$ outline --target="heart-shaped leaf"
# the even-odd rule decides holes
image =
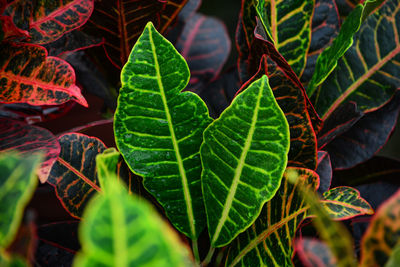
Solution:
[[[368,202],[360,196],[360,192],[353,188],[345,186],[333,188],[323,194],[323,198],[322,203],[331,217],[336,220],[344,220],[352,218],[356,216],[368,214],[369,215],[373,214],[374,212]]]
[[[189,0],[172,0],[158,1],[154,0],[150,1],[142,0],[131,1],[127,0],[119,0],[117,1],[100,1],[96,2],[94,11],[89,21],[85,26],[85,32],[98,37],[103,37],[105,41],[104,47],[107,54],[108,58],[117,68],[121,68],[127,61],[132,48],[148,21],[152,21],[156,27],[161,33],[165,32],[168,27],[175,19],[179,12]]]
[[[283,0],[272,1],[258,0],[244,1],[245,9],[256,9],[256,13],[260,19],[266,31],[274,43],[276,48],[279,52],[287,61],[298,76],[300,76],[303,71],[306,64],[306,57],[310,44],[312,13],[313,15],[315,0],[305,0],[301,1]],[[255,13],[254,11],[247,11],[248,14],[252,14],[252,19],[254,19]]]
[[[201,166],[199,150],[203,137],[203,131],[211,121],[205,104],[198,96],[191,92],[181,93],[189,81],[189,71],[186,63],[182,56],[178,54],[172,44],[156,31],[150,21],[132,50],[131,55],[121,74],[122,84],[118,100],[118,106],[115,114],[114,129],[117,145],[121,153],[132,170],[143,177],[144,186],[160,203],[164,208],[168,217],[176,228],[191,238],[196,239],[205,224],[205,218],[200,185]]]
[[[35,172],[41,160],[41,156],[37,155],[29,155],[22,157],[14,153],[0,153],[0,171],[1,175],[0,184],[0,212],[1,216],[0,225],[0,248],[6,248],[14,238],[21,220],[26,203],[27,204],[36,188],[37,180],[35,176]]]
[[[79,231],[80,240],[82,244],[82,251],[78,253],[74,261],[74,266],[166,266],[190,266],[188,249],[182,245],[178,237],[168,225],[164,222],[150,205],[139,199],[132,197],[122,185],[118,183],[115,177],[107,177],[109,181],[103,193],[94,198],[89,204],[84,214]]]
[[[187,61],[191,73],[191,77],[188,87],[191,91],[199,92],[200,88],[216,77],[220,72],[229,55],[231,43],[225,26],[222,22],[215,18],[209,17],[196,13],[189,18],[186,22],[182,32],[175,46],[176,48]]]
[[[25,123],[4,118],[0,118],[0,151],[16,150],[20,152],[24,155],[29,154],[36,154],[40,153],[44,155],[44,159],[40,166],[37,170],[37,174],[41,182],[44,183],[48,178],[50,171],[60,152],[60,146],[54,135],[46,129],[40,127],[29,125]]]
[[[283,113],[276,101],[268,83],[268,79],[265,75],[255,81],[234,99],[231,105],[204,132],[204,141],[201,147],[201,157],[203,166],[202,179],[202,187],[207,215],[208,227],[212,246],[217,247],[226,245],[230,242],[240,233],[247,229],[258,216],[264,203],[271,199],[279,188],[283,173],[287,163],[287,155],[289,148],[289,126]]]
[[[104,144],[99,139],[76,133],[62,134],[58,139],[61,147],[61,151],[59,157],[53,166],[49,175],[48,182],[55,188],[57,196],[66,210],[74,217],[80,218],[88,201],[96,191],[100,191],[99,183],[97,176],[96,163],[95,159],[97,155],[103,152],[106,148]]]
[[[355,36],[353,44],[339,61],[334,71],[329,75],[327,79],[318,89],[313,96],[315,107],[319,115],[325,119],[340,105],[344,102],[354,101],[360,110],[365,112],[374,110],[387,102],[393,95],[396,90],[400,85],[400,81],[397,77],[400,67],[397,63],[399,59],[400,51],[400,40],[398,35],[396,22],[400,15],[400,10],[396,9],[399,4],[399,0],[388,0],[382,5],[378,11],[368,17],[364,22]]]
[[[338,266],[337,261],[326,244],[318,239],[312,238],[302,237],[304,238],[299,238],[295,240],[295,244],[296,252],[304,266],[327,267],[334,267]]]
[[[400,196],[400,191],[397,191],[396,194],[382,204],[373,218],[363,238],[361,246],[361,257],[360,266],[384,266],[391,254],[400,239]]]
[[[293,247],[292,240],[298,227],[307,216],[308,206],[298,189],[300,187],[309,187],[311,191],[315,191],[319,184],[318,175],[311,170],[289,167],[285,173],[280,187],[275,197],[264,206],[260,215],[253,225],[247,230],[236,238],[230,247],[226,265],[231,266],[292,266]],[[299,177],[294,185],[287,180],[288,171],[293,170],[298,171]]]
[[[11,42],[2,42],[0,45],[1,54],[0,55],[0,102],[7,103],[28,103],[32,105],[55,105],[64,103],[70,100],[73,100],[86,107],[89,105],[81,94],[80,90],[75,84],[75,75],[74,71],[70,65],[62,59],[53,57],[48,57],[46,49],[41,46],[29,44],[19,44]]]

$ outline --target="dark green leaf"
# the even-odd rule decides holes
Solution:
[[[203,137],[203,131],[211,121],[205,104],[198,96],[191,92],[181,92],[187,84],[189,79],[189,71],[186,63],[182,56],[178,54],[173,45],[155,30],[152,23],[148,23],[133,49],[129,59],[122,72],[122,86],[115,115],[114,128],[117,146],[132,170],[143,177],[144,186],[160,203],[164,208],[168,217],[176,228],[191,238],[196,239],[205,225],[205,217],[200,184],[201,166],[199,150]]]
[[[265,75],[255,81],[234,99],[231,105],[222,113],[220,117],[209,126],[204,133],[204,141],[201,147],[201,157],[203,166],[202,179],[202,185],[207,216],[211,244],[216,247],[223,246],[229,243],[240,233],[247,229],[258,216],[264,203],[272,198],[278,190],[287,161],[287,155],[289,148],[289,126],[283,113],[276,101],[268,83],[268,79]]]

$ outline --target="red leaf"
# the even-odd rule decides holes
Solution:
[[[19,37],[23,36],[25,37],[29,37],[29,33],[28,32],[17,27],[12,20],[12,18],[8,16],[0,16],[0,21],[4,35],[3,39],[5,40],[11,38],[15,37]]]
[[[3,42],[0,46],[0,51],[3,51],[0,55],[0,102],[7,103],[28,103],[32,105],[55,105],[64,103],[70,100],[74,100],[84,106],[88,106],[87,102],[81,94],[80,90],[75,84],[75,75],[74,71],[70,65],[62,59],[54,57],[47,57],[47,53],[46,49],[38,45],[26,44],[18,44],[11,42]]]
[[[32,126],[22,122],[10,120],[11,119],[0,118],[0,151],[11,150],[17,150],[23,153],[29,153],[29,154],[41,152],[45,152],[45,159],[42,164],[40,169],[38,171],[39,178],[42,183],[46,181],[50,171],[60,152],[60,147],[54,135],[47,130],[36,126]]]

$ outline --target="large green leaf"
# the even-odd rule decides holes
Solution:
[[[311,26],[312,16],[314,8],[315,0],[305,0],[301,1],[285,0],[276,0],[272,1],[268,0],[256,0],[257,4],[253,4],[256,9],[257,13],[263,24],[269,36],[274,43],[277,49],[288,62],[296,74],[300,76],[306,65],[306,57],[311,41]]]
[[[238,236],[231,245],[227,259],[226,266],[292,266],[293,247],[292,240],[298,227],[307,216],[308,206],[304,201],[299,187],[309,187],[311,191],[315,191],[319,183],[318,175],[311,170],[298,168],[289,167],[285,173],[282,183],[275,197],[264,206],[260,215],[251,228]],[[295,184],[290,183],[286,178],[287,174],[289,170],[294,170],[298,172],[299,176]]]
[[[182,56],[178,54],[172,44],[159,34],[151,22],[146,25],[145,29],[132,50],[130,57],[121,74],[122,86],[115,115],[114,128],[117,146],[132,170],[143,177],[144,186],[160,203],[164,208],[168,217],[176,228],[191,238],[196,239],[205,225],[205,216],[200,183],[201,171],[201,165],[199,151],[203,136],[203,131],[211,121],[205,104],[198,96],[190,92],[181,92],[187,84],[189,79],[189,71],[186,63]]]
[[[400,189],[390,198],[382,204],[371,221],[368,228],[363,237],[361,248],[361,266],[383,266],[389,259],[389,258],[398,243],[400,239]]]
[[[400,41],[397,22],[399,20],[400,10],[397,8],[400,4],[399,0],[387,0],[378,11],[368,17],[364,22],[355,36],[353,44],[338,62],[337,66],[324,83],[320,85],[313,95],[313,100],[317,111],[325,120],[341,103],[351,101],[355,102],[361,111],[371,111],[381,106],[389,100],[400,85],[400,81],[398,78],[400,71]]]
[[[82,250],[75,259],[74,266],[116,266],[120,267],[137,266],[163,266],[167,267],[172,266],[190,266],[188,251],[181,243],[177,235],[158,215],[152,207],[143,200],[135,198],[128,194],[127,190],[118,182],[116,177],[111,176],[103,193],[97,195],[89,204],[83,216],[79,231],[80,240],[82,245]]]
[[[226,245],[253,223],[258,216],[264,203],[274,196],[280,185],[283,173],[287,163],[287,155],[289,148],[289,126],[283,113],[276,101],[268,82],[268,78],[264,75],[250,85],[234,99],[231,105],[221,114],[220,118],[213,122],[204,132],[204,141],[201,147],[201,157],[203,166],[202,179],[202,187],[207,215],[208,227],[212,245],[217,247]]]
[[[35,173],[36,170],[39,166],[41,159],[41,155],[29,155],[22,157],[13,152],[9,153],[0,153],[0,210],[0,248],[5,248],[13,239],[16,233],[22,217],[25,206],[27,204],[36,188],[37,180]]]
[[[345,186],[333,188],[323,194],[323,198],[322,203],[325,207],[331,218],[338,220],[343,220],[351,218],[356,216],[368,214],[369,215],[373,214],[374,212],[368,202],[360,196],[360,192],[353,188]]]

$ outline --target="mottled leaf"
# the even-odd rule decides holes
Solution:
[[[12,18],[13,22],[18,28],[22,30],[27,31],[27,35],[28,35],[30,20],[33,8],[33,5],[34,1],[28,0],[20,0],[10,1],[6,0],[8,3],[5,8],[4,12],[1,13]]]
[[[37,170],[37,174],[41,182],[44,183],[48,178],[50,171],[60,152],[60,146],[55,137],[51,132],[43,128],[26,124],[27,123],[12,120],[4,118],[0,118],[0,152],[11,150],[18,150],[22,155],[37,154],[44,154],[44,159],[40,166]]]
[[[230,247],[226,265],[229,266],[292,266],[293,247],[292,240],[298,227],[307,215],[308,207],[299,191],[298,187],[309,187],[311,191],[315,191],[319,182],[317,174],[310,170],[298,168],[289,167],[285,173],[280,187],[273,199],[265,204],[260,215],[251,227],[235,239]],[[287,179],[288,170],[294,170],[298,172],[299,176],[295,184],[290,183]]]
[[[25,207],[32,196],[37,184],[37,180],[35,176],[35,172],[41,159],[41,155],[30,155],[22,157],[15,153],[3,153],[0,154],[0,212],[2,220],[0,220],[0,248],[4,248],[8,246],[14,238],[22,218],[23,212]]]
[[[120,155],[120,153],[114,148],[110,148],[103,151],[103,153],[96,156],[96,164],[99,182],[101,186],[102,189],[106,188],[106,184],[108,181],[108,177],[116,176],[117,172],[117,167]]]
[[[400,265],[400,243],[398,243],[393,249],[389,259],[388,260],[385,265],[385,267],[396,267]]]
[[[207,216],[208,226],[212,246],[218,247],[228,244],[240,233],[247,229],[255,220],[258,216],[264,203],[271,199],[278,190],[287,161],[287,155],[289,148],[289,126],[282,111],[279,107],[268,84],[268,79],[265,75],[251,84],[244,91],[236,96],[231,105],[204,132],[204,141],[201,147],[201,157],[203,166],[202,179],[202,186]]]
[[[303,265],[309,267],[337,267],[337,261],[331,252],[328,246],[323,242],[317,239],[313,238],[303,237],[304,238],[299,238],[295,240],[295,246],[296,252],[300,259]]]
[[[258,72],[246,83],[247,84],[251,82],[265,74],[268,76],[270,86],[273,91],[275,99],[284,113],[290,127],[290,148],[288,156],[288,166],[305,167],[315,170],[317,163],[316,136],[311,123],[309,115],[306,108],[306,103],[302,90],[290,79],[285,74],[285,69],[278,65],[269,57],[263,55]],[[247,87],[244,85],[239,91]]]
[[[74,266],[164,266],[190,266],[188,251],[183,245],[176,234],[159,216],[151,206],[142,200],[132,197],[117,181],[115,177],[108,177],[115,179],[109,181],[104,193],[99,195],[90,202],[87,209],[84,214],[79,231],[80,240],[82,244],[82,249],[76,257],[74,261]]]
[[[55,189],[57,195],[63,206],[73,217],[80,218],[88,201],[96,191],[100,191],[99,183],[97,176],[96,163],[95,159],[97,155],[103,152],[106,148],[104,144],[99,139],[76,133],[62,134],[58,139],[61,147],[61,151],[59,157],[51,170],[48,181]]]
[[[76,31],[69,32],[65,34],[60,38],[55,41],[49,43],[44,45],[48,52],[50,56],[57,56],[59,57],[67,53],[74,52],[85,49],[93,47],[102,45],[105,41],[101,38],[97,38],[89,36],[82,31],[74,30]]]
[[[253,2],[249,8],[255,8],[258,15],[266,31],[273,41],[276,48],[288,62],[296,74],[300,76],[303,71],[306,64],[306,57],[310,44],[312,14],[313,14],[315,0],[305,0],[301,1],[281,0],[274,1],[256,0],[247,2]],[[254,11],[248,13],[253,14],[254,19]]]
[[[350,168],[370,158],[381,149],[388,139],[396,124],[400,108],[400,92],[399,90],[389,103],[377,110],[366,114],[353,125],[348,131],[337,137],[327,145],[324,148],[330,155],[333,168],[337,169]]]
[[[398,0],[387,0],[378,11],[368,17],[364,22],[355,36],[353,44],[339,61],[335,70],[331,73],[327,79],[318,89],[313,96],[316,109],[319,115],[325,120],[338,106],[344,102],[354,101],[361,111],[371,111],[381,106],[389,100],[400,85],[400,81],[398,78],[400,70],[399,64],[400,56],[400,41],[398,33],[398,25],[396,25],[400,12],[397,8],[400,3]]]
[[[360,192],[353,188],[344,186],[333,188],[323,194],[323,198],[322,203],[333,220],[344,220],[349,219],[356,216],[369,214],[368,215],[375,213],[368,202],[360,196]]]
[[[316,172],[319,176],[320,180],[320,185],[318,189],[318,193],[322,194],[323,193],[330,189],[332,178],[332,168],[329,154],[325,151],[318,151],[318,163],[317,167]]]
[[[361,1],[362,0],[335,0],[336,6],[337,4],[338,11],[342,20],[346,18],[351,12]]]
[[[320,55],[323,50],[330,46],[332,42],[337,35],[340,27],[339,16],[336,5],[334,0],[316,0],[314,10],[312,21],[311,43],[307,55],[306,66],[301,76],[301,81],[305,84],[309,82],[313,74],[318,56]]]
[[[186,22],[182,32],[175,46],[176,48],[187,61],[191,74],[191,76],[188,87],[192,91],[199,92],[200,88],[216,77],[220,72],[229,55],[231,43],[225,26],[221,21],[215,18],[196,13],[189,18]]]
[[[382,204],[373,218],[363,238],[361,249],[361,259],[360,266],[383,266],[388,260],[395,246],[399,243],[400,237],[400,191],[397,191],[396,194]]]
[[[16,26],[12,20],[13,19],[9,16],[4,16],[0,15],[1,35],[0,41],[1,41],[18,37],[27,37],[29,36],[28,32],[21,29]]]
[[[144,186],[160,203],[164,208],[168,217],[176,228],[191,238],[196,239],[205,224],[205,217],[200,186],[201,165],[199,151],[203,136],[203,131],[211,121],[205,104],[198,96],[191,92],[181,92],[187,84],[189,79],[189,71],[186,63],[182,56],[176,51],[172,44],[156,31],[150,21],[132,50],[131,55],[121,74],[122,82],[114,123],[114,129],[117,145],[119,150],[132,170],[143,177]]]
[[[153,1],[138,0],[134,1],[124,0],[116,1],[102,1],[96,2],[93,14],[85,26],[85,32],[98,37],[103,37],[105,41],[104,47],[108,57],[114,66],[121,68],[127,61],[132,48],[148,21],[152,21],[155,26],[161,33],[165,32],[168,27],[175,19],[188,0],[177,0]]]
[[[89,105],[81,94],[80,90],[75,84],[75,75],[74,71],[70,65],[62,59],[53,57],[48,57],[46,49],[38,45],[26,44],[18,44],[10,42],[2,42],[0,45],[1,54],[0,55],[0,102],[7,103],[27,103],[33,105],[55,105],[64,103],[70,100],[73,100],[86,107]]]

